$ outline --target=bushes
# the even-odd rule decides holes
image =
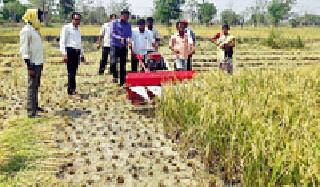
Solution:
[[[265,42],[265,46],[266,45],[274,49],[291,48],[304,48],[305,44],[303,40],[301,38],[298,34],[296,39],[286,39],[281,36],[281,32],[273,30],[272,30],[269,35]]]
[[[171,132],[182,131],[182,137],[192,142],[196,142],[199,150],[207,150],[203,153],[209,170],[223,176],[224,180],[228,182],[238,180],[245,186],[264,186],[312,184],[316,186],[320,180],[320,148],[319,103],[319,97],[318,93],[320,68],[315,67],[304,69],[294,70],[290,69],[274,70],[246,70],[231,77],[219,72],[214,72],[198,77],[191,83],[174,87],[165,87],[164,97],[161,101],[161,116],[164,120],[165,127]]]

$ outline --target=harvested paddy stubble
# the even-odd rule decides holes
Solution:
[[[209,171],[220,174],[226,182],[239,182],[245,186],[288,185],[312,184],[315,186],[319,184],[320,178],[320,121],[320,95],[319,66],[314,66],[310,68],[265,70],[245,70],[235,73],[232,77],[220,72],[212,72],[198,76],[192,83],[182,84],[175,87],[166,87],[164,91],[164,97],[161,101],[161,107],[160,114],[168,131],[180,134],[182,146],[196,146],[202,153]]]

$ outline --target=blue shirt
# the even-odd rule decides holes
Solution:
[[[110,43],[111,47],[126,47],[128,43],[128,39],[131,39],[132,35],[132,33],[131,24],[128,22],[122,21],[119,19],[112,21],[111,33],[110,31],[111,37],[110,35],[111,40]],[[121,38],[125,38],[126,39],[124,44],[121,43]]]

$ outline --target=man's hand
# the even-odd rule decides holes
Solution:
[[[68,62],[68,58],[66,53],[63,58],[63,62],[66,63]]]
[[[123,44],[124,46],[125,42],[125,38],[121,38],[120,40],[122,45]]]
[[[85,63],[84,62],[86,61],[84,56],[81,56],[81,62]]]
[[[28,75],[33,78],[35,78],[36,72],[35,74],[35,70],[31,69],[28,69]]]
[[[97,43],[96,45],[97,49],[100,49],[101,46],[100,43]]]

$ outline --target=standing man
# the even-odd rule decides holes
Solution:
[[[171,38],[169,42],[169,48],[171,49],[175,56],[176,60],[175,66],[175,70],[179,71],[180,70],[187,70],[187,58],[195,52],[195,46],[191,37],[185,32],[185,28],[184,23],[180,22],[177,22],[176,26],[177,30],[177,33],[171,36]]]
[[[145,60],[145,55],[147,55],[149,51],[152,51],[153,49],[154,42],[153,38],[148,30],[145,29],[145,20],[143,19],[141,19],[137,21],[138,28],[134,29],[132,33],[132,44],[129,46],[132,48],[131,59],[131,64],[132,72],[137,72],[138,70],[138,65],[139,59],[138,61],[137,55],[140,55],[144,57],[143,60],[144,62]]]
[[[128,10],[122,10],[121,13],[120,19],[115,20],[112,22],[111,33],[111,50],[110,54],[111,60],[111,67],[113,75],[113,82],[116,83],[118,82],[118,77],[117,64],[116,59],[120,57],[120,86],[123,86],[125,82],[126,70],[126,64],[128,49],[128,44],[131,40],[132,34],[131,24],[128,21],[130,13]]]
[[[74,12],[72,15],[72,22],[64,26],[61,31],[60,40],[60,50],[62,53],[63,57],[63,61],[67,64],[68,78],[68,87],[67,89],[68,95],[76,95],[76,74],[79,64],[81,58],[81,62],[85,62],[83,47],[82,48],[81,39],[80,29],[79,27],[81,19],[81,15],[78,13]]]
[[[116,19],[116,15],[115,14],[111,14],[110,17],[110,22],[103,24],[102,28],[101,26],[100,34],[97,41],[97,48],[99,49],[101,46],[101,42],[102,38],[104,39],[102,51],[102,58],[100,62],[99,71],[99,75],[103,75],[105,70],[105,67],[108,61],[108,57],[110,53],[110,33],[112,21]],[[111,65],[109,69],[109,74],[111,74]]]
[[[40,84],[41,74],[43,67],[44,59],[43,50],[43,46],[41,38],[39,31],[41,26],[43,12],[39,10],[35,9],[28,9],[23,17],[25,25],[20,32],[20,51],[22,58],[23,58],[28,70],[28,92],[27,109],[28,117],[33,118],[37,116],[37,112],[43,112],[43,109],[40,108],[38,104],[38,92]]]
[[[196,45],[196,39],[195,34],[192,30],[192,29],[188,27],[188,22],[185,18],[184,20],[182,20],[183,25],[184,23],[185,31],[189,37],[193,40],[194,45]],[[192,70],[192,55],[191,53],[188,57],[187,62],[187,70],[190,71]]]
[[[160,45],[160,35],[158,31],[154,26],[154,19],[151,17],[147,17],[147,27],[151,34],[155,42],[154,49],[154,51],[158,51],[158,49]]]
[[[220,69],[226,71],[230,74],[232,74],[233,70],[233,49],[235,46],[235,37],[230,34],[229,32],[230,28],[228,24],[226,24],[222,26],[222,33],[217,33],[211,40],[218,48],[218,62],[220,62]]]

